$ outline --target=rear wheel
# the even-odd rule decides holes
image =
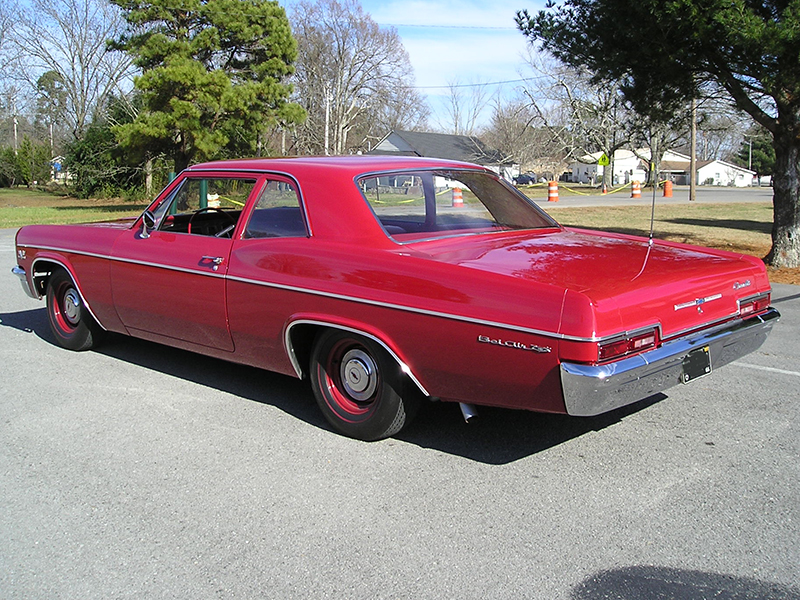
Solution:
[[[75,284],[69,274],[61,267],[52,272],[48,280],[46,296],[47,310],[51,330],[58,344],[65,348],[78,351],[90,349],[98,343],[103,331],[94,319],[84,304]]]
[[[325,417],[336,430],[350,437],[370,441],[395,435],[414,418],[420,402],[419,394],[409,386],[408,380],[392,357],[378,344],[369,339],[344,331],[329,329],[319,335],[311,357],[311,383],[317,401]]]

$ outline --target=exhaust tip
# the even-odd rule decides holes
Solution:
[[[465,403],[458,403],[463,417],[466,423],[470,423],[471,422],[478,417],[478,412],[477,407],[471,404]]]

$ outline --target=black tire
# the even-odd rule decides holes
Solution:
[[[51,330],[58,344],[67,349],[78,351],[88,350],[97,345],[104,332],[94,319],[84,304],[75,284],[69,274],[61,267],[52,272],[48,280],[46,294],[47,312]]]
[[[364,337],[343,330],[329,329],[320,334],[315,343],[311,359],[311,384],[318,404],[329,423],[339,432],[347,436],[367,441],[371,441],[389,437],[397,433],[414,418],[420,403],[420,395],[389,354],[378,344]]]

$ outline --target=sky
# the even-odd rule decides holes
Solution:
[[[527,8],[531,13],[539,9],[543,3],[530,0],[361,0],[362,7],[380,26],[394,26],[400,35],[414,69],[418,91],[428,97],[433,114],[431,121],[434,126],[445,120],[444,98],[449,95],[448,84],[455,83],[464,85],[515,81],[525,76],[523,56],[527,53],[527,39],[517,30],[514,20],[516,11]],[[486,87],[492,95],[498,90],[505,95],[512,94],[515,86],[511,83]],[[484,121],[488,120],[488,114],[484,114]]]

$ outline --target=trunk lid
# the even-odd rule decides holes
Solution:
[[[482,270],[565,289],[572,298],[565,306],[575,306],[575,294],[583,296],[593,308],[594,318],[592,323],[570,321],[568,314],[562,316],[559,334],[602,337],[660,323],[664,339],[738,314],[738,300],[770,289],[763,265],[754,257],[661,241],[649,245],[648,239],[567,228],[561,230],[538,233],[469,236],[416,244],[415,248],[438,260],[465,268]],[[530,298],[530,306],[535,308],[535,298]]]

